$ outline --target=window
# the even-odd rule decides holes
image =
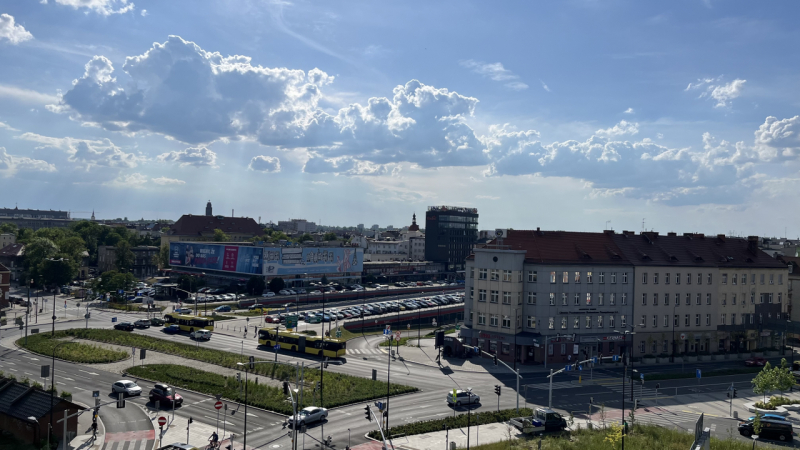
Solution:
[[[487,279],[487,269],[483,268],[479,269],[479,279]]]
[[[626,293],[622,293],[621,296],[621,305],[627,305],[627,295]]]
[[[652,319],[653,327],[657,327],[658,317],[657,315],[653,315]]]
[[[551,306],[555,306],[555,293],[550,293],[549,296],[549,305]]]
[[[654,293],[653,296],[653,305],[656,306],[658,305],[658,294]]]
[[[551,356],[554,354],[553,345],[554,344],[548,344],[548,355]]]
[[[600,272],[598,275],[598,280],[600,284],[604,284],[604,272]]]
[[[764,303],[764,298],[765,294],[763,293],[760,294],[759,303],[762,304]]]
[[[666,354],[668,351],[668,341],[664,339],[662,347],[662,352]]]
[[[678,285],[680,284],[681,276],[681,274],[680,273],[676,273],[675,278],[675,284]]]
[[[697,284],[700,285],[702,284],[702,275],[703,274],[699,273],[697,275]]]
[[[691,274],[689,273],[687,273],[687,284],[691,284],[692,278]]]
[[[754,314],[750,314],[749,317],[750,318],[749,322],[751,325],[754,324]]]
[[[645,353],[646,351],[646,345],[645,341],[640,341],[640,343],[639,348],[640,352]]]
[[[586,305],[589,306],[592,304],[592,300],[591,293],[587,293],[586,296]]]
[[[579,271],[575,271],[577,272],[574,272],[574,282],[576,283],[580,283],[581,281],[581,275]]]
[[[616,273],[611,273],[611,282],[612,284],[616,284]]]
[[[690,324],[690,316],[691,315],[687,314],[685,316],[685,326],[689,326]]]
[[[536,283],[538,280],[538,276],[537,271],[528,271],[528,282],[531,282]]]
[[[598,306],[604,306],[604,293],[598,293]]]
[[[511,320],[510,320],[509,316],[503,316],[502,321],[502,327],[505,328],[510,328],[511,324]]]
[[[670,275],[669,273],[665,273],[664,282],[664,284],[670,284]]]
[[[483,302],[487,301],[486,300],[486,290],[484,289],[479,289],[479,296],[478,301]]]
[[[496,269],[491,269],[490,272],[490,279],[493,281],[498,281],[499,279],[499,271]]]
[[[603,317],[604,316],[600,315],[597,318],[597,327],[599,328],[603,328]]]
[[[490,326],[498,327],[498,315],[494,314],[491,314],[490,317]]]
[[[561,320],[561,329],[565,329],[566,330],[568,326],[568,319],[565,317],[564,316]]]
[[[553,317],[549,317],[548,322],[548,329],[552,330],[553,328],[554,330],[554,319]],[[552,352],[551,353],[552,355]]]
[[[700,314],[696,314],[695,321],[695,325],[698,326],[700,325]]]
[[[510,304],[511,302],[511,293],[506,291],[503,291],[503,304]]]
[[[710,285],[712,284],[712,273],[709,273],[707,276],[707,284]],[[700,284],[699,282],[698,284]]]
[[[527,327],[532,329],[536,329],[536,320],[535,316],[527,316]]]
[[[518,282],[522,282],[523,280],[523,273],[522,271],[518,271],[517,274],[517,280]]]
[[[675,293],[675,306],[680,306],[680,294]]]
[[[700,293],[697,293],[695,297],[696,298],[695,303],[696,301],[696,305],[701,305],[701,297],[702,297]]]
[[[648,294],[644,293],[642,295],[642,302],[641,302],[643,306],[646,306],[647,302],[647,295]]]
[[[774,284],[774,274],[770,274],[769,277],[769,284],[772,285]]]
[[[706,305],[711,305],[711,295],[712,294],[708,293],[706,295]]]
[[[750,298],[751,305],[752,304],[756,303],[755,302],[755,293],[751,293]]]
[[[772,293],[768,293],[767,296],[768,303],[773,303],[773,295]]]
[[[485,325],[486,323],[486,317],[484,313],[483,312],[479,312],[478,317],[478,324],[481,325]]]
[[[658,284],[658,273],[654,273],[653,276],[653,284]]]
[[[778,294],[777,303],[782,303],[782,293],[779,292]]]
[[[502,354],[506,354],[506,355],[510,353],[510,344],[506,343],[502,343],[501,348]]]
[[[727,325],[726,320],[726,313],[725,315],[724,313],[720,315],[720,324],[723,325]]]
[[[504,282],[508,282],[512,281],[512,271],[510,270],[503,270],[503,274],[502,272]]]
[[[556,272],[552,271],[554,272],[550,272],[550,283],[556,283]]]
[[[674,319],[673,326],[679,326],[679,315],[674,315]]]
[[[760,274],[760,284],[763,285],[765,284],[765,276],[764,274]]]
[[[628,273],[626,272],[622,274],[622,282],[623,284],[627,284],[628,282]]]
[[[562,306],[567,306],[568,304],[567,295],[566,293],[562,293]]]
[[[527,297],[527,304],[532,305],[536,305],[537,301],[537,294],[534,292],[528,292]]]
[[[574,329],[578,329],[580,326],[580,321],[578,317],[575,317],[573,323],[573,327]]]
[[[621,325],[624,329],[626,326],[626,317],[625,315],[621,315],[620,319],[621,323]]]
[[[581,294],[577,293],[574,296],[574,305],[576,306],[580,306],[580,295]]]
[[[751,285],[755,285],[756,283],[756,276],[755,274],[751,274]]]
[[[610,306],[615,306],[616,304],[616,302],[615,293],[611,293],[610,296],[610,300],[609,302]]]
[[[592,283],[592,273],[590,270],[586,275],[586,282],[588,283]]]
[[[778,284],[781,285],[783,284],[783,274],[778,274]]]
[[[731,303],[732,305],[736,305],[737,296],[734,292],[731,297]]]
[[[614,328],[615,321],[615,317],[610,315],[608,319],[609,327]]]
[[[470,267],[470,278],[474,278],[474,267]]]
[[[641,319],[639,326],[643,328],[646,327],[646,316],[642,314]]]
[[[566,284],[567,283],[569,282],[569,272],[565,271],[562,274],[562,283]]]
[[[499,297],[499,291],[495,290],[491,290],[490,293],[490,302],[493,303],[498,303]]]
[[[736,325],[736,314],[731,314],[731,325]]]
[[[642,273],[642,284],[647,284],[648,277],[648,273]]]
[[[663,318],[663,325],[664,327],[668,327],[669,325],[669,315],[664,315]]]
[[[592,328],[592,323],[591,316],[586,316],[585,319],[585,328]]]
[[[691,303],[691,294],[687,293],[685,299],[685,303],[686,305],[690,305]]]
[[[474,297],[474,288],[472,287],[470,287],[469,292],[469,299],[473,299]]]
[[[725,305],[727,304],[727,300],[726,295],[724,292],[722,295],[721,293],[721,305]]]
[[[733,285],[737,285],[738,275],[736,274],[732,274],[731,279],[731,284]]]
[[[469,322],[472,323],[474,322],[474,311],[470,311],[469,316]]]
[[[670,294],[666,293],[664,295],[664,304],[665,306],[669,306],[669,295]]]

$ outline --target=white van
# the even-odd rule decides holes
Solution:
[[[190,332],[190,337],[197,340],[210,340],[211,336],[212,333],[209,331],[204,329],[194,330],[191,334]]]

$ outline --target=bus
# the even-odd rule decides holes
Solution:
[[[261,328],[259,331],[259,345],[273,348],[276,344],[280,345],[281,349],[302,352],[320,356],[335,357],[344,356],[346,353],[346,341],[338,339],[313,336],[285,331],[279,331],[269,328]]]
[[[198,329],[205,329],[210,331],[214,331],[214,320],[210,318],[204,317],[185,315],[174,313],[169,313],[164,315],[164,319],[166,326],[176,324],[180,326],[181,331],[192,332]]]

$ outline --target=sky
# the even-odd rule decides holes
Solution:
[[[568,0],[556,2],[478,2],[472,1],[334,2],[230,0],[25,0],[0,4],[0,207],[70,210],[74,217],[174,219],[188,213],[202,214],[209,199],[216,214],[254,217],[263,222],[302,218],[326,225],[406,226],[432,204],[477,207],[481,229],[646,230],[800,237],[800,215],[795,194],[800,186],[800,34],[797,2]]]

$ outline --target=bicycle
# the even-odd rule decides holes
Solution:
[[[209,444],[204,448],[207,450],[213,449],[215,450],[219,450],[221,445],[221,442],[217,440],[218,441],[211,441],[211,438],[209,438]]]

